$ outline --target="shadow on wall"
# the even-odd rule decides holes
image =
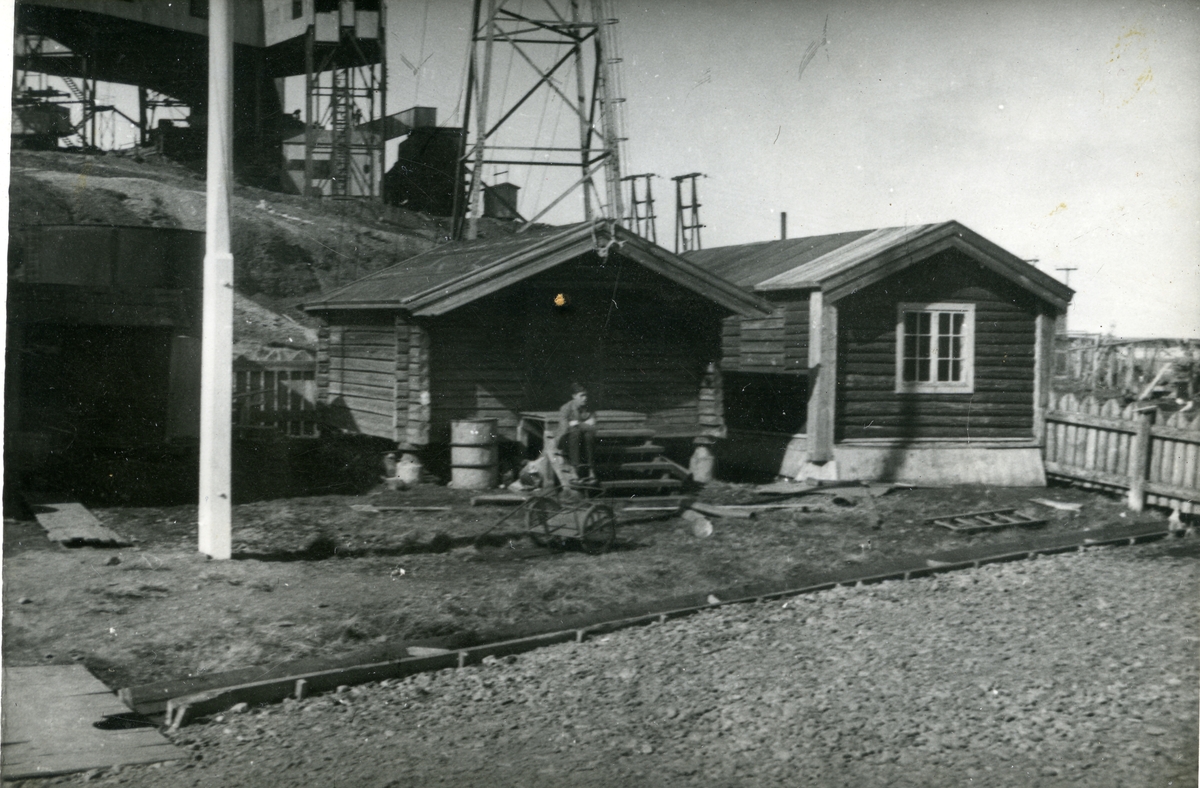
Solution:
[[[917,430],[916,420],[917,414],[917,395],[899,395],[900,429],[896,440],[890,445],[884,458],[878,480],[883,481],[894,481],[905,462],[906,456],[914,444],[917,436]]]

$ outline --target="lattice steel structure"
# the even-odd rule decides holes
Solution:
[[[305,112],[303,193],[307,196],[326,195],[336,198],[357,197],[381,198],[384,164],[384,134],[361,127],[386,117],[386,52],[382,3],[353,3],[316,0],[305,34]]]
[[[623,100],[618,83],[615,23],[610,0],[547,0],[537,5],[539,17],[523,14],[520,0],[476,0],[472,22],[471,50],[465,97],[464,126],[473,137],[468,146],[465,135],[459,170],[469,178],[466,196],[456,194],[455,236],[473,238],[482,209],[483,175],[487,165],[576,168],[580,177],[537,210],[525,226],[531,225],[578,189],[582,190],[584,219],[604,218],[621,224],[626,220],[621,191],[621,144],[623,140],[619,107]],[[518,131],[513,119],[536,96],[544,96],[547,108],[552,101],[578,121],[579,137],[578,145],[538,145],[537,136]],[[534,72],[518,99],[508,102],[507,95],[513,64],[518,62]],[[510,69],[500,77],[498,51],[507,49]]]
[[[704,226],[699,219],[699,209],[701,205],[698,199],[697,186],[697,178],[705,177],[703,173],[695,172],[671,178],[675,182],[676,204],[675,252],[678,253],[701,249],[701,230]],[[690,183],[690,202],[685,202],[685,190],[683,184],[686,180]]]
[[[652,179],[658,176],[652,173],[624,176],[621,181],[629,183],[629,211],[626,226],[641,236],[657,244],[656,223],[656,217],[652,187]],[[639,198],[638,185],[640,181],[644,184]]]

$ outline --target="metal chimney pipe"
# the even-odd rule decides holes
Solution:
[[[780,240],[787,240],[787,212],[780,212]]]

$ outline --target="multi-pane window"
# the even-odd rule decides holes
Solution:
[[[973,392],[974,328],[974,304],[935,303],[930,304],[901,304],[898,311],[896,361],[896,390],[903,392]]]

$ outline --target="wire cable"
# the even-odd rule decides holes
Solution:
[[[419,106],[419,94],[421,79],[421,71],[425,63],[425,58],[424,54],[426,39],[427,22],[429,9],[429,0],[425,0],[421,29],[421,40],[418,57],[417,66],[415,73],[414,99],[413,104]]]

